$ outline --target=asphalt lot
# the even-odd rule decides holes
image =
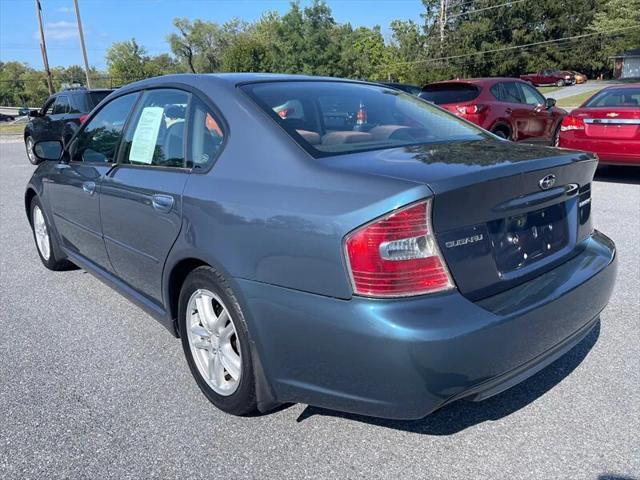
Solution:
[[[238,418],[223,414],[208,403],[190,376],[179,342],[148,316],[84,271],[49,272],[40,264],[23,209],[23,189],[33,169],[27,162],[22,143],[0,143],[0,426],[0,478],[12,478],[253,478],[588,479],[640,479],[640,178],[628,181],[634,170],[609,170],[595,183],[593,206],[596,226],[617,241],[620,264],[617,286],[611,303],[603,314],[601,326],[568,354],[521,385],[481,403],[457,402],[422,420],[410,422],[378,420],[333,412],[297,404],[260,417]]]

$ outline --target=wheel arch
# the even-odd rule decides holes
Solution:
[[[33,187],[30,186],[26,189],[24,198],[26,215],[29,222],[31,225],[31,204],[33,200],[33,198],[37,196],[37,192],[36,191]]]
[[[505,131],[507,134],[507,138],[511,138],[513,136],[514,130],[508,121],[508,120],[503,119],[499,119],[493,124],[489,130],[492,132],[499,130]]]

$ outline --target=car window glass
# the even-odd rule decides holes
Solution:
[[[540,94],[532,87],[526,84],[519,84],[523,94],[524,99],[524,103],[535,106],[540,105],[544,105],[545,101],[544,97]]]
[[[243,90],[275,121],[312,155],[319,157],[359,151],[380,149],[447,141],[472,141],[486,138],[481,130],[429,103],[401,91],[380,86],[336,81],[298,82],[287,82],[259,83],[242,86]],[[304,115],[283,116],[276,112],[284,104],[294,106],[301,105]]]
[[[220,121],[203,102],[194,97],[192,107],[192,114],[190,126],[191,136],[190,135],[191,156],[192,162],[187,162],[187,167],[193,167],[204,166],[214,158],[219,150],[224,139],[224,132],[222,123]],[[282,119],[282,109],[278,113]],[[297,116],[303,111],[299,110]]]
[[[138,96],[138,93],[131,93],[117,98],[106,105],[87,123],[85,128],[78,135],[73,161],[95,162],[113,162],[123,128],[131,110]]]
[[[81,108],[82,104],[78,105],[81,100],[81,99],[77,94],[69,98],[69,103],[67,112],[73,114],[75,114],[82,113]]]
[[[56,100],[54,105],[53,108],[52,114],[56,115],[59,114],[64,114],[68,112],[69,102],[68,97],[66,96],[59,96]]]
[[[55,104],[55,100],[56,99],[52,100],[47,104],[43,107],[43,111],[42,115],[44,116],[52,114],[52,111]]]
[[[504,100],[505,102],[514,103],[522,103],[520,92],[516,83],[514,82],[503,82]]]
[[[136,165],[186,168],[185,155],[185,126],[186,114],[190,96],[187,92],[171,89],[147,90],[141,99],[124,136],[120,163]]]
[[[438,84],[428,85],[424,87],[419,95],[419,97],[439,105],[445,104],[465,102],[471,101],[479,96],[480,91],[476,86],[462,83],[442,83]]]
[[[629,107],[637,109],[640,105],[640,88],[632,87],[625,88],[604,90],[595,96],[584,105],[586,107]]]
[[[491,86],[490,91],[495,98],[500,101],[505,101],[505,95],[504,88],[502,83],[498,83]]]

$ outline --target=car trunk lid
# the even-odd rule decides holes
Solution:
[[[326,161],[336,168],[403,179],[428,185],[434,193],[433,210],[433,226],[439,245],[459,290],[472,300],[486,297],[517,285],[569,258],[581,239],[591,231],[590,210],[590,184],[597,163],[594,157],[584,153],[496,141],[477,141],[423,145],[333,157]]]
[[[597,139],[601,138],[623,140],[636,140],[640,139],[640,108],[591,108],[587,109],[580,109],[572,113],[574,117],[582,119],[585,125],[584,134],[587,137]]]

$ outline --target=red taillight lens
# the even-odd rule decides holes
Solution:
[[[453,288],[453,283],[437,245],[430,223],[431,201],[426,200],[393,212],[350,233],[346,239],[346,254],[355,294],[380,297],[392,297],[425,294]]]
[[[464,106],[460,106],[456,107],[456,108],[458,112],[459,113],[463,115],[470,114],[477,114],[481,112],[484,108],[484,105],[468,105]]]
[[[581,130],[585,130],[585,124],[582,118],[572,116],[568,115],[563,118],[560,129],[562,131]]]
[[[84,114],[79,117],[79,120],[82,125],[85,122],[89,115],[88,114]]]

